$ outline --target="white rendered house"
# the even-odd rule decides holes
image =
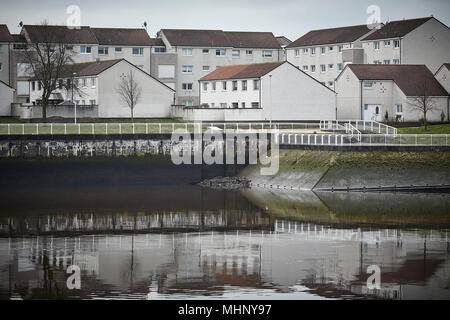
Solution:
[[[248,64],[222,67],[201,78],[199,82],[200,86],[200,107],[192,108],[177,108],[181,117],[188,120],[219,121],[275,121],[336,119],[335,108],[336,97],[335,92],[320,83],[288,62],[276,62],[272,63]]]
[[[364,63],[369,64],[421,64],[425,65],[434,73],[444,63],[448,62],[450,55],[450,28],[432,16],[425,18],[411,19],[388,22],[380,29],[361,40],[364,51]]]
[[[344,119],[384,121],[387,111],[388,121],[398,120],[403,121],[418,121],[423,117],[423,113],[413,107],[418,96],[427,95],[435,109],[427,113],[427,121],[441,121],[441,115],[444,114],[444,120],[448,120],[449,108],[449,95],[426,66],[422,65],[381,65],[351,64],[346,66],[336,80],[337,104],[337,119]]]
[[[14,89],[7,84],[1,80],[0,81],[0,116],[10,116],[11,114],[11,104],[13,101]]]
[[[123,102],[121,97],[117,90],[122,79],[129,76],[129,71],[133,72],[134,79],[142,89],[141,97],[134,110],[134,118],[161,118],[170,116],[170,107],[173,101],[175,91],[126,60],[120,59],[95,62],[91,62],[69,65],[65,77],[59,79],[60,87],[52,93],[50,105],[53,116],[72,118],[75,111],[72,104],[72,100],[77,107],[78,116],[105,118],[130,118],[130,109],[127,104]],[[30,92],[31,102],[39,108],[42,95],[42,87],[36,79],[30,79]],[[76,90],[72,93],[71,86],[64,85],[68,81],[74,81]],[[27,116],[30,117],[40,117],[39,111]],[[47,116],[52,116],[48,109]]]
[[[435,74],[435,77],[439,83],[443,86],[446,91],[450,94],[450,63],[444,63],[438,70]]]

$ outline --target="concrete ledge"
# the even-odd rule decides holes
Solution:
[[[280,144],[280,149],[310,150],[325,151],[347,151],[358,152],[381,151],[404,152],[434,151],[439,152],[450,151],[450,146],[434,146],[420,145],[416,146],[408,145],[370,145],[372,146],[364,145],[296,145]]]

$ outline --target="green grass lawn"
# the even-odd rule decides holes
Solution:
[[[11,117],[0,117],[0,124],[3,123],[7,124],[10,123],[22,123],[24,122],[19,119],[18,119]]]
[[[439,125],[429,125],[426,131],[425,131],[423,126],[421,127],[414,127],[398,128],[398,134],[450,134],[450,124],[441,124]]]

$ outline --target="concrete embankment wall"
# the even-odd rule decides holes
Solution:
[[[249,166],[240,174],[251,178],[254,187],[259,188],[314,190],[337,188],[366,188],[402,186],[450,185],[450,152],[349,152],[327,151],[295,150],[280,150],[280,168],[278,174],[274,176],[260,176],[258,166]]]

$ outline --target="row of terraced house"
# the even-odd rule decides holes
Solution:
[[[20,34],[11,34],[5,24],[0,26],[0,111],[2,116],[40,117],[38,112],[23,112],[39,106],[39,82],[28,73],[20,54],[29,44],[43,41],[44,33],[50,30],[58,41],[66,43],[74,52],[74,62],[79,73],[68,74],[65,78],[76,77],[88,93],[86,97],[72,97],[63,90],[56,91],[52,98],[55,115],[69,104],[84,106],[85,114],[102,118],[126,117],[128,113],[113,92],[117,82],[131,68],[140,75],[145,96],[137,107],[137,117],[164,117],[175,116],[193,120],[216,120],[229,121],[248,120],[361,119],[382,120],[387,112],[390,119],[416,120],[421,115],[407,110],[408,99],[421,94],[419,76],[426,80],[437,107],[430,115],[432,121],[438,121],[444,113],[446,121],[449,116],[449,78],[447,74],[450,48],[450,29],[434,17],[394,21],[370,29],[367,25],[351,26],[310,31],[293,42],[282,36],[276,37],[270,32],[244,32],[213,30],[191,30],[161,29],[155,38],[151,38],[145,29],[129,29],[82,27],[78,29],[69,29],[63,26],[24,25]],[[416,83],[408,83],[408,78],[416,77]],[[63,116],[70,117],[72,111],[66,111]]]

